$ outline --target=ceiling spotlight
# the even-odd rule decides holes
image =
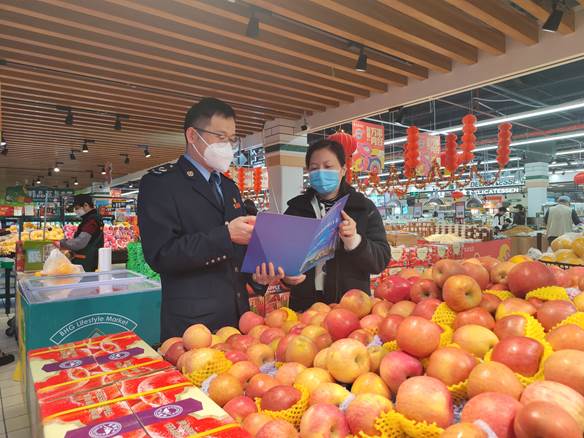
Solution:
[[[54,172],[60,172],[59,164],[64,164],[61,162],[57,162],[56,161],[55,166],[53,169]]]
[[[3,131],[1,134],[0,146],[5,147],[7,144],[7,142]]]
[[[133,188],[134,186],[132,182],[131,181],[128,185],[129,188]]]
[[[74,150],[71,150],[70,154],[69,156],[70,160],[76,160],[76,156],[75,155]]]
[[[120,131],[122,130],[122,124],[121,120],[120,115],[116,115],[116,117],[114,125],[114,129]]]
[[[147,148],[144,150],[144,154],[146,158],[150,158],[151,156],[151,155],[148,149]]]
[[[67,113],[65,120],[65,124],[71,126],[74,124],[74,117],[71,108],[68,108]]]
[[[118,154],[121,156],[125,157],[124,162],[124,164],[128,165],[129,163],[130,165],[130,159],[128,154]]]
[[[52,169],[49,168],[48,171],[47,175],[50,177],[51,177],[53,173],[52,174]]]
[[[76,178],[75,178],[73,183],[75,186],[79,185],[78,179]]]
[[[560,26],[563,16],[563,11],[560,7],[560,1],[554,0],[552,6],[552,10],[549,16],[543,25],[541,30],[548,32],[556,32]]]
[[[87,143],[87,140],[84,140],[82,147],[82,153],[88,153],[89,151]]]
[[[364,46],[361,46],[358,59],[356,65],[355,70],[359,72],[365,72],[367,69],[367,56],[364,51]]]
[[[259,20],[255,15],[255,11],[252,11],[252,13],[247,26],[246,32],[246,36],[253,38],[256,38],[259,34]]]
[[[106,175],[105,166],[103,165],[100,166],[101,168],[100,174],[102,175]]]
[[[41,184],[41,180],[40,177],[37,177],[35,182],[36,182],[37,185],[40,185]]]

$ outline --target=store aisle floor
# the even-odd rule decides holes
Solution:
[[[16,382],[12,380],[12,376],[16,367],[16,361],[11,364],[0,367],[0,418],[3,422],[0,425],[0,438],[30,438],[31,434],[30,423],[28,414],[21,391],[20,382]],[[3,314],[0,317],[0,349],[5,352],[17,355],[17,344],[14,338],[9,338],[3,333],[7,326],[8,317]]]

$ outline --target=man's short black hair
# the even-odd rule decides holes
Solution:
[[[195,104],[187,111],[184,122],[184,132],[190,127],[195,127],[204,128],[209,122],[214,115],[219,115],[225,118],[231,118],[235,119],[235,112],[230,105],[216,98],[204,98]]]
[[[76,207],[81,207],[85,204],[87,203],[92,209],[94,206],[93,200],[91,196],[87,194],[79,194],[74,196],[73,202],[73,206]]]
[[[337,157],[342,168],[346,162],[343,146],[339,143],[333,140],[323,139],[309,145],[306,156],[306,167],[308,168],[310,164],[310,160],[313,154],[318,150],[327,149],[334,153]]]

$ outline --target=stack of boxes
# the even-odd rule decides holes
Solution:
[[[124,332],[61,346],[29,351],[29,407],[34,437],[96,438],[121,437],[125,438],[158,437],[184,438],[193,436],[225,438],[248,438],[249,434],[239,427],[232,418],[135,334],[131,332]]]

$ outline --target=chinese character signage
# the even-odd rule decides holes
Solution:
[[[353,170],[359,172],[365,171],[370,172],[374,171],[381,173],[384,163],[384,126],[359,120],[352,121],[352,132],[354,137],[357,141],[357,148],[353,155]]]

